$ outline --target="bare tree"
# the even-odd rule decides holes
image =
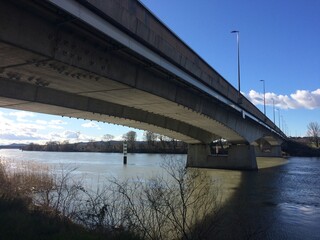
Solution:
[[[105,141],[110,141],[115,138],[114,137],[114,136],[110,134],[106,134],[101,138]]]
[[[315,144],[318,149],[319,145],[320,129],[320,125],[316,122],[310,122],[307,127],[308,129],[308,133],[307,131],[308,137],[309,135],[312,139],[312,140]]]
[[[76,142],[80,142],[79,141],[81,134],[81,133],[82,132],[78,131],[75,133],[76,135],[75,134]]]
[[[56,141],[49,141],[47,142],[46,143],[46,151],[59,151],[60,146],[60,142]]]
[[[33,193],[33,201],[35,205],[40,207],[44,210],[49,211],[58,216],[67,217],[71,219],[76,215],[78,202],[80,201],[80,193],[82,189],[82,180],[74,180],[72,177],[73,173],[77,168],[66,167],[61,164],[59,172],[56,170],[52,170],[46,173],[42,179],[41,184],[34,188]]]
[[[150,179],[141,179],[137,178],[122,180],[115,178],[110,179],[108,183],[94,191],[86,190],[81,180],[74,180],[72,176],[76,168],[61,166],[61,171],[45,169],[41,172],[39,166],[32,166],[28,168],[22,165],[23,172],[16,172],[8,175],[0,162],[0,196],[15,196],[22,195],[28,197],[34,208],[47,213],[82,224],[88,228],[103,232],[116,239],[118,233],[125,232],[138,236],[142,239],[158,240],[167,239],[205,239],[209,233],[217,226],[217,217],[220,203],[217,185],[213,180],[202,171],[195,169],[186,169],[184,159],[171,156],[164,159],[163,167],[165,171],[162,175],[157,175]],[[8,184],[11,177],[15,184]]]
[[[137,133],[134,131],[131,131],[127,132],[127,133],[123,135],[123,139],[128,142],[130,148],[131,147],[133,149],[134,149],[136,140],[137,138]]]
[[[154,145],[154,142],[157,140],[158,136],[158,135],[150,131],[145,131],[144,133],[144,137],[147,142],[149,146]]]
[[[165,239],[204,239],[207,233],[216,227],[216,217],[219,207],[219,198],[218,189],[212,179],[202,172],[196,169],[186,169],[183,161],[175,158],[165,161],[164,168],[167,174],[164,176],[157,176],[152,178],[147,181],[139,179],[134,179],[122,181],[115,179],[111,180],[113,186],[116,186],[116,191],[120,194],[126,210],[127,216],[131,216],[125,222],[130,225],[125,226],[145,239],[150,239],[154,240]]]

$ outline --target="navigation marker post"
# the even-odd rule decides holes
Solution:
[[[126,165],[127,163],[127,142],[124,142],[123,145],[123,164]]]

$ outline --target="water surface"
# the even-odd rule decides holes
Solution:
[[[247,172],[224,170],[201,169],[220,183],[223,194],[223,214],[220,233],[212,232],[211,238],[238,239],[320,239],[320,159],[312,158],[290,158],[286,160],[274,158],[258,158],[259,172]],[[186,155],[137,154],[128,154],[128,163],[125,167],[122,163],[122,154],[116,153],[73,153],[51,152],[31,152],[16,150],[0,150],[1,160],[30,161],[46,164],[60,168],[62,163],[65,167],[77,167],[74,173],[76,177],[84,176],[87,184],[94,187],[99,182],[103,182],[106,177],[128,178],[137,177],[147,178],[163,172],[161,165],[165,158],[181,158],[186,160]]]

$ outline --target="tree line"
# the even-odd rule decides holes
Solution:
[[[308,129],[307,135],[310,137],[310,141],[315,147],[319,148],[319,143],[320,131],[320,127],[319,123],[315,122],[310,122],[307,127]]]
[[[75,152],[123,152],[123,143],[126,142],[128,146],[128,152],[135,153],[187,153],[188,145],[181,141],[148,131],[144,132],[142,141],[138,141],[137,133],[134,131],[130,131],[122,135],[122,140],[118,141],[113,140],[114,136],[110,134],[106,134],[103,136],[101,141],[90,140],[89,142],[83,142],[71,143],[67,141],[60,142],[56,141],[48,141],[46,144],[42,145],[32,143],[26,146],[22,147],[22,150],[33,151],[52,151]],[[307,137],[301,138],[290,138],[289,142],[296,142],[301,143],[300,147],[290,144],[283,145],[283,150],[294,156],[298,155],[301,156],[318,156],[319,141],[320,135],[320,125],[316,122],[310,122],[307,126]],[[210,144],[212,153],[216,153],[216,148],[219,148],[219,154],[227,154],[228,142],[221,139]],[[295,152],[299,149],[299,153]]]
[[[128,145],[128,152],[135,153],[187,153],[187,144],[178,140],[161,135],[148,131],[144,132],[143,141],[137,141],[137,133],[134,131],[129,131],[122,136],[122,140],[118,141],[113,140],[114,136],[110,134],[104,135],[101,141],[97,141],[91,140],[88,142],[83,142],[71,143],[68,141],[58,142],[60,141],[49,141],[42,145],[38,144],[32,143],[26,146],[22,147],[22,150],[29,151],[51,151],[74,152],[123,152],[123,144],[125,141]]]

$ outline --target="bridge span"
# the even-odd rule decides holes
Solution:
[[[256,156],[280,156],[282,142],[286,137],[277,126],[241,94],[149,11],[138,0],[114,1],[76,0],[1,0],[0,8],[0,107],[31,111],[119,124],[160,133],[185,142],[189,144],[187,165],[193,167],[207,167],[245,169],[257,169]],[[210,153],[209,142],[223,138],[232,144],[227,157],[213,157]]]

